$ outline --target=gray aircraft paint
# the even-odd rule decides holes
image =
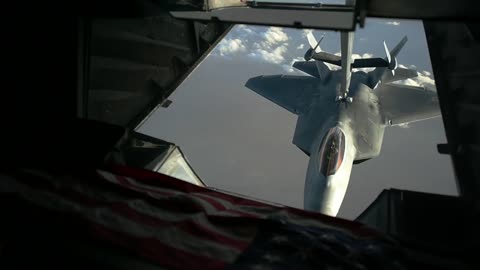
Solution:
[[[400,42],[385,59],[393,63],[390,68],[380,67],[368,73],[362,71],[350,72],[351,56],[342,55],[342,69],[334,71],[324,72],[328,67],[320,61],[316,60],[294,64],[297,69],[305,69],[307,74],[315,75],[312,66],[318,69],[318,76],[289,76],[279,75],[254,77],[248,80],[245,86],[298,116],[293,143],[305,153],[310,156],[304,191],[304,208],[333,216],[337,215],[347,190],[353,162],[367,160],[380,155],[385,126],[403,124],[435,117],[440,115],[436,93],[419,87],[408,87],[390,83],[403,79],[407,72],[395,74],[397,56],[406,41],[404,37]],[[338,149],[334,142],[329,148],[321,147],[328,139],[325,135],[334,127],[341,129],[345,137],[345,148]],[[332,173],[320,172],[319,158],[330,159],[337,151],[341,151],[339,161],[335,160],[337,169]],[[353,33],[342,33],[342,51],[351,54]],[[348,96],[352,101],[338,100],[339,93],[341,97]],[[310,44],[312,51],[316,44],[311,42]]]

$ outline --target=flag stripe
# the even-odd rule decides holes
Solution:
[[[216,200],[212,198],[199,193],[190,193],[190,196],[192,196],[208,202],[211,205],[217,210],[218,210],[222,211],[227,209],[228,208],[224,207],[222,203],[217,200]]]
[[[172,223],[152,216],[146,215],[136,211],[124,203],[113,203],[115,204],[110,204],[112,211],[138,223],[155,227],[159,229],[170,226],[174,226],[196,237],[222,244],[241,250],[248,244],[248,242],[235,239],[229,237],[221,234],[216,231],[209,228],[197,220],[185,219],[187,220]],[[207,220],[203,219],[204,223]]]
[[[156,199],[163,199],[171,197],[175,197],[176,200],[182,199],[191,201],[193,200],[197,202],[195,205],[199,206],[199,209],[204,209],[208,211],[206,212],[211,212],[216,210],[214,206],[207,201],[200,198],[190,197],[192,196],[186,196],[184,193],[176,192],[169,193],[164,191],[157,192],[157,190],[144,187],[131,183],[126,180],[124,176],[117,176],[113,174],[103,171],[98,171],[104,180],[105,179],[112,183],[120,185],[130,190],[134,190],[140,192],[149,196]],[[178,196],[171,196],[176,195]]]
[[[233,204],[265,207],[266,204],[257,201],[229,195],[206,188],[197,186],[193,184],[183,181],[161,174],[143,169],[114,165],[110,168],[113,175],[118,175],[132,177],[138,182],[141,182],[149,186],[157,186],[159,185],[181,191],[190,193],[193,192],[198,192],[206,194],[214,194],[215,197],[228,201]],[[97,170],[101,173],[106,171]]]
[[[229,222],[229,218],[243,216],[252,216],[247,214],[231,210],[227,212],[212,212],[207,216],[208,212],[202,208],[194,213],[188,211],[184,212],[176,210],[172,212],[169,206],[173,203],[167,198],[159,200],[154,205],[145,200],[137,199],[127,199],[111,192],[99,192],[95,189],[86,186],[71,182],[67,184],[63,181],[49,178],[44,178],[49,180],[50,185],[41,185],[46,189],[66,198],[91,206],[100,207],[105,207],[112,206],[112,210],[118,213],[128,217],[126,211],[131,209],[142,215],[154,217],[165,222],[174,222],[179,225],[182,222],[191,222],[205,229],[205,233],[196,232],[198,237],[214,237],[217,239],[222,239],[225,241],[219,241],[226,244],[230,243],[233,247],[243,247],[247,241],[251,241],[251,237],[241,237],[226,230],[221,230],[222,226],[217,225],[224,224]],[[35,181],[37,186],[41,183],[47,181]],[[238,213],[232,217],[229,212]],[[188,196],[182,195],[180,196],[188,200]],[[211,222],[217,223],[214,227]],[[219,234],[216,236],[211,233]]]
[[[34,190],[12,179],[5,180],[0,182],[0,190],[18,194],[23,199],[52,210],[73,212],[82,216],[93,223],[100,224],[113,230],[128,233],[136,237],[153,239],[174,248],[206,257],[227,262],[232,262],[240,252],[240,250],[231,246],[213,242],[209,239],[201,239],[190,234],[186,233],[173,224],[160,228],[156,226],[141,224],[135,222],[136,217],[129,216],[127,217],[121,216],[115,213],[111,209],[104,207],[88,207],[62,197],[53,193],[41,190]]]
[[[129,177],[128,177],[113,175],[114,179],[118,180],[118,183],[125,186],[130,187],[134,187],[141,191],[153,192],[154,193],[165,196],[170,196],[178,194],[183,194],[183,192],[176,191],[171,189],[168,189],[160,188],[156,186],[152,186],[146,185],[135,180]]]
[[[108,172],[98,170],[99,174],[108,181],[124,186],[126,188],[133,189],[146,194],[152,197],[159,198],[169,195],[169,192],[165,189],[154,187],[147,186],[139,183],[133,179],[128,177],[120,176],[115,175]],[[252,217],[262,217],[253,213],[245,212],[241,210],[241,206],[235,206],[236,210],[229,210],[235,207],[229,201],[225,201],[221,199],[210,196],[204,193],[194,192],[196,193],[189,193],[191,199],[193,197],[201,200],[199,201],[205,209],[207,209],[207,212],[212,213],[218,210],[228,210],[225,212],[238,214],[247,216]],[[184,194],[179,192],[170,192],[173,194]],[[156,195],[158,191],[160,195]],[[205,205],[206,203],[210,206]]]
[[[97,198],[101,198],[106,202],[114,204],[117,203],[121,203],[128,204],[129,207],[140,213],[158,218],[168,222],[180,222],[189,219],[200,226],[204,227],[208,230],[221,234],[221,236],[226,237],[235,243],[234,245],[242,246],[252,238],[248,237],[241,237],[228,230],[228,222],[225,218],[232,217],[236,217],[241,216],[252,217],[253,215],[242,213],[238,213],[234,210],[229,210],[228,213],[232,212],[238,215],[218,215],[213,214],[208,216],[200,214],[185,213],[178,211],[168,211],[165,207],[166,203],[161,200],[157,207],[144,200],[134,199],[126,200],[113,193],[106,192],[100,193],[93,189],[89,189],[77,184],[73,184],[69,186],[76,191],[82,193],[92,199]],[[218,224],[215,226],[211,223],[213,222]],[[220,226],[218,223],[227,225]]]
[[[288,219],[288,215],[295,214],[296,218],[292,219],[298,224],[302,224],[302,220],[303,220],[310,224],[315,223],[315,227],[319,225],[342,231],[351,234],[355,231],[355,233],[359,233],[359,236],[371,237],[372,233],[378,235],[378,237],[383,237],[371,229],[359,223],[354,223],[350,221],[339,218],[332,217],[315,212],[311,212],[289,207],[279,207],[261,204],[261,207],[256,205],[261,203],[255,202],[251,205],[237,205],[235,210],[230,210],[230,213],[247,214],[251,214],[260,218],[265,216],[257,214],[260,212],[268,213],[269,216],[283,216]],[[203,194],[215,194],[218,198],[217,194],[221,194],[221,193],[198,187],[194,187],[208,192],[203,192]],[[152,181],[156,174],[151,175],[147,182],[153,182],[157,185],[163,183],[160,180]],[[250,201],[245,199],[238,200],[241,202]],[[115,177],[115,174],[106,173],[112,175],[109,177]],[[135,172],[141,169],[131,169]],[[223,194],[224,196],[233,198],[234,197]],[[128,172],[128,170],[122,170],[122,172]],[[189,182],[184,184],[192,185]],[[227,203],[224,199],[223,204]],[[254,210],[249,212],[248,209]],[[105,173],[101,174],[105,177]]]
[[[80,188],[81,192],[78,191],[80,185],[69,185],[74,189],[70,190],[60,187],[61,183],[56,183],[57,189],[49,191],[54,191],[63,198],[73,200],[79,203],[94,207],[110,207],[112,211],[131,219],[144,224],[154,226],[159,226],[173,224],[179,228],[198,237],[208,239],[215,239],[218,243],[227,244],[236,248],[243,248],[249,239],[242,239],[230,234],[223,233],[214,226],[210,226],[210,220],[202,212],[185,214],[178,212],[172,212],[164,211],[161,206],[164,206],[169,203],[168,201],[159,205],[161,207],[154,207],[141,200],[127,200],[116,197],[110,198],[111,195],[103,194],[103,201],[99,201],[97,196],[90,196],[95,194],[89,188]]]
[[[215,210],[224,210],[234,208],[236,209],[234,211],[228,210],[229,213],[234,213],[251,217],[261,217],[253,212],[243,211],[242,207],[247,206],[252,206],[259,207],[254,204],[233,205],[231,202],[235,200],[224,200],[218,196],[219,192],[211,192],[207,189],[204,189],[204,192],[193,192],[188,195],[201,199],[201,202],[205,209],[210,210],[209,212],[212,213],[211,207],[215,208]],[[109,181],[123,186],[127,188],[136,190],[144,193],[156,198],[161,198],[161,196],[156,195],[157,191],[161,194],[168,194],[165,189],[154,187],[148,186],[137,182],[136,180],[122,176],[118,176],[104,171],[98,170],[99,174],[104,178]],[[262,205],[266,212],[270,211],[272,206]],[[209,193],[213,194],[218,197],[209,196]],[[205,206],[204,202],[208,203],[210,207]],[[174,194],[184,194],[182,193],[178,192]],[[226,195],[226,197],[232,197],[227,195]],[[155,195],[151,194],[154,193]]]
[[[157,199],[165,198],[165,196],[170,197],[173,195],[180,195],[176,198],[184,197],[186,199],[195,199],[202,207],[202,208],[207,210],[207,212],[212,212],[217,210],[218,204],[212,204],[210,201],[200,197],[185,197],[183,192],[168,192],[163,189],[159,189],[155,187],[146,186],[142,184],[137,183],[137,181],[127,178],[123,176],[119,176],[106,172],[102,172],[101,175],[111,182],[118,184],[126,188],[135,190],[146,194]]]
[[[134,237],[126,233],[114,231],[100,224],[94,224],[93,227],[96,233],[96,234],[121,246],[129,248],[131,251],[143,256],[171,269],[212,269],[210,270],[222,269],[225,267],[226,263],[222,261],[199,256],[195,253],[187,252],[175,248],[153,239]]]

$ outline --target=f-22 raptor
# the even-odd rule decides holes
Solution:
[[[352,59],[353,32],[341,32],[341,56],[323,52],[319,45],[323,38],[317,41],[311,32],[307,36],[310,47],[304,55],[305,61],[294,62],[293,67],[311,76],[297,76],[277,75],[252,77],[247,82],[245,86],[298,116],[293,142],[301,150],[310,157],[306,177],[304,196],[304,209],[319,212],[336,217],[346,193],[353,165],[378,156],[381,149],[385,127],[404,124],[411,122],[432,118],[440,115],[436,92],[420,87],[414,87],[393,83],[418,76],[417,71],[399,67],[396,58],[407,41],[405,36],[390,52],[384,42],[386,58],[376,58]],[[375,68],[369,72],[359,71],[351,72],[355,68]],[[340,70],[331,70],[327,64],[340,66]]]

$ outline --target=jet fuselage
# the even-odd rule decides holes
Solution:
[[[368,78],[364,72],[357,72],[352,74],[349,92],[352,102],[335,101],[336,91],[340,85],[337,76],[342,76],[336,72],[332,72],[331,77],[325,82],[319,82],[317,86],[318,90],[322,95],[315,96],[309,111],[299,116],[297,128],[301,125],[316,127],[316,130],[310,130],[312,139],[303,138],[311,142],[307,152],[310,156],[306,179],[304,202],[304,209],[318,211],[333,216],[337,214],[346,192],[352,167],[354,161],[369,159],[378,155],[382,144],[385,125],[380,113],[378,99],[374,90],[367,86]],[[301,140],[299,135],[296,140]],[[309,136],[305,132],[303,136]]]

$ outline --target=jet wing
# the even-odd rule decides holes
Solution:
[[[254,77],[248,80],[245,86],[271,101],[291,112],[295,114],[301,114],[309,103],[309,100],[314,90],[314,86],[318,79],[311,77],[301,76],[270,75],[272,76],[262,76]]]
[[[377,95],[379,100],[379,104],[383,114],[384,119],[392,125],[398,125],[427,119],[439,116],[440,114],[438,99],[436,92],[419,87],[408,86],[396,84],[385,84],[378,88],[377,89]]]

